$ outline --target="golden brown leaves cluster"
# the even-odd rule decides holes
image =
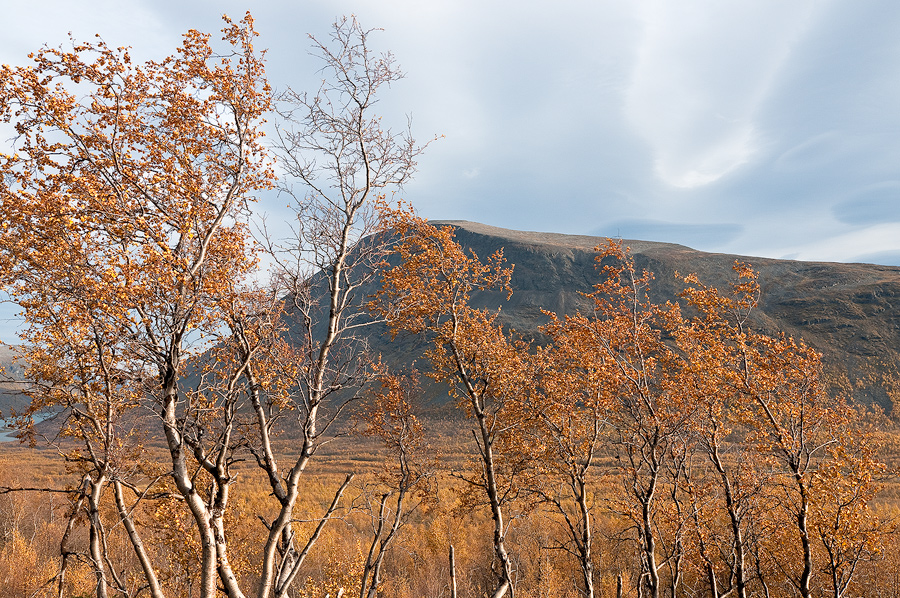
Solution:
[[[219,326],[218,303],[256,264],[252,249],[248,246],[245,214],[254,191],[272,184],[258,126],[270,106],[261,58],[254,52],[252,18],[236,23],[227,21],[223,39],[233,48],[234,57],[216,59],[207,34],[190,30],[177,54],[157,63],[133,64],[126,48],[111,49],[102,41],[75,44],[71,52],[47,47],[33,55],[32,67],[0,69],[0,104],[3,118],[16,124],[15,152],[0,156],[0,222],[0,271],[5,285],[25,311],[28,342],[55,354],[34,357],[32,364],[60,363],[59,372],[97,371],[73,360],[102,344],[116,361],[104,367],[123,370],[133,379],[143,365],[161,363],[165,332],[182,333]],[[139,344],[124,339],[147,336],[152,337]]]
[[[242,287],[257,260],[246,222],[254,192],[272,186],[273,174],[262,143],[261,125],[271,105],[262,56],[254,47],[253,19],[248,15],[237,23],[225,17],[222,41],[227,51],[217,54],[208,35],[191,29],[174,55],[159,61],[135,64],[126,48],[110,48],[101,40],[73,44],[71,50],[45,48],[32,55],[32,66],[0,69],[0,118],[17,129],[13,152],[0,154],[0,283],[24,310],[23,352],[32,412],[52,412],[64,436],[77,441],[63,447],[84,476],[78,501],[85,501],[91,532],[89,557],[97,573],[97,593],[104,596],[109,585],[124,593],[125,584],[108,560],[102,528],[103,493],[113,487],[120,522],[126,527],[153,597],[162,595],[155,572],[132,519],[138,504],[161,478],[157,469],[140,458],[144,437],[134,429],[150,409],[159,416],[172,459],[168,467],[199,528],[221,524],[228,491],[201,491],[192,481],[202,468],[218,483],[228,478],[227,461],[202,439],[202,428],[228,438],[230,421],[208,426],[217,395],[183,392],[183,377],[199,354],[227,326],[235,305],[249,301]],[[209,595],[216,587],[208,566],[218,561],[228,579],[226,554],[214,555],[212,529],[200,534],[205,560],[201,594]]]

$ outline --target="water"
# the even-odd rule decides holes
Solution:
[[[5,442],[16,442],[19,440],[14,436],[18,431],[17,429],[10,427],[12,423],[9,419],[0,419],[0,443]],[[39,423],[55,415],[54,413],[38,413],[33,415],[34,423]]]
[[[16,432],[16,430],[9,428],[6,420],[1,420],[5,426],[2,428],[0,428],[0,442],[6,442],[17,441],[14,435]]]

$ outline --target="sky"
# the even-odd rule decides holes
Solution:
[[[44,45],[65,45],[70,30],[78,40],[99,34],[111,45],[130,45],[135,59],[159,59],[173,52],[187,28],[218,32],[223,12],[236,19],[252,7],[261,46],[268,48],[268,76],[275,89],[315,90],[320,79],[307,34],[325,39],[336,16],[355,14],[364,27],[384,29],[372,38],[375,49],[392,51],[407,76],[389,90],[378,105],[387,123],[402,127],[411,114],[414,135],[423,141],[441,134],[419,161],[419,172],[401,194],[427,218],[470,220],[512,229],[613,236],[680,243],[700,250],[803,260],[860,261],[900,266],[900,7],[895,0],[560,0],[317,0],[244,3],[231,0],[45,0],[39,3],[0,0],[7,27],[0,39],[0,63],[25,64],[27,53]],[[259,206],[275,215],[283,201],[271,196]]]

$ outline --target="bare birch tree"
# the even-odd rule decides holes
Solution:
[[[285,358],[280,361],[287,392],[277,397],[253,396],[260,440],[252,449],[258,464],[264,471],[281,509],[268,526],[259,597],[286,595],[316,535],[307,540],[302,550],[296,545],[293,511],[301,491],[300,478],[337,418],[350,402],[358,399],[383,371],[369,353],[363,329],[376,322],[365,307],[367,299],[361,289],[376,277],[375,267],[385,256],[382,219],[375,202],[400,189],[415,172],[416,160],[425,147],[417,145],[407,128],[399,133],[384,127],[374,110],[380,90],[404,77],[390,53],[378,53],[369,46],[373,30],[364,29],[354,17],[336,20],[329,40],[312,39],[314,52],[322,62],[323,82],[313,95],[288,88],[278,99],[280,120],[276,150],[285,175],[279,188],[293,206],[292,238],[266,241],[269,254],[275,261],[275,292],[284,298],[282,337]],[[269,414],[276,403],[276,417],[283,417],[291,409],[302,440],[282,471],[270,439],[274,424]],[[349,480],[336,491],[339,496]]]

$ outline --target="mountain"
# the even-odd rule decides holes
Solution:
[[[701,252],[681,245],[627,239],[638,269],[647,269],[655,275],[650,295],[654,301],[676,300],[683,287],[677,274],[696,273],[703,283],[725,290],[733,279],[732,265],[738,260],[749,263],[758,271],[762,293],[759,306],[752,318],[754,327],[771,334],[782,332],[802,340],[821,352],[828,374],[835,380],[845,377],[852,385],[854,398],[864,404],[877,403],[889,410],[893,406],[889,395],[877,380],[897,374],[900,361],[900,268],[875,265],[792,261]],[[473,294],[474,306],[500,310],[500,322],[527,337],[540,340],[538,327],[547,321],[541,309],[563,314],[589,311],[592,304],[579,293],[589,292],[599,279],[595,266],[595,246],[606,242],[606,238],[508,230],[466,221],[435,221],[431,224],[454,226],[459,244],[484,259],[501,248],[508,263],[514,266],[512,279],[513,295],[508,301],[505,293],[485,292]],[[365,328],[371,350],[393,366],[404,366],[421,359],[427,345],[424,339],[402,336],[393,341],[384,326]],[[27,402],[14,385],[0,383],[0,412],[24,408]],[[0,346],[0,363],[14,379],[22,374],[8,347]],[[434,406],[443,404],[446,393],[432,386],[426,389]],[[375,293],[376,287],[362,289],[362,295]]]
[[[759,307],[752,319],[754,327],[771,334],[782,332],[802,340],[821,352],[827,371],[834,381],[844,376],[853,384],[854,397],[865,404],[875,402],[890,410],[891,402],[887,392],[872,381],[895,372],[900,354],[900,268],[876,265],[793,261],[702,252],[681,245],[625,239],[638,267],[655,273],[650,297],[655,301],[675,300],[683,286],[677,274],[696,273],[703,283],[725,290],[733,279],[732,265],[737,260],[751,264],[758,273],[762,292]],[[500,321],[529,337],[540,337],[536,328],[547,320],[540,309],[566,314],[589,310],[591,304],[578,292],[589,292],[599,279],[595,267],[595,246],[605,242],[606,238],[508,230],[466,221],[433,221],[434,225],[453,225],[459,243],[484,258],[501,248],[508,263],[514,265],[512,298],[507,302],[505,294],[488,292],[475,295],[472,302],[481,307],[500,308]],[[398,346],[390,345],[382,329],[372,333],[373,348],[382,352],[389,362],[409,362],[423,345],[408,338]]]

